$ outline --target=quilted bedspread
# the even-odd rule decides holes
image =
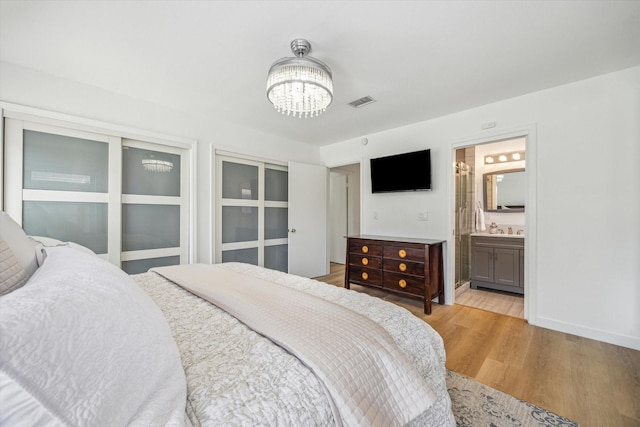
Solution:
[[[331,404],[319,379],[300,360],[266,338],[258,334],[219,308],[181,288],[153,272],[133,276],[134,280],[154,299],[167,318],[179,348],[188,384],[187,414],[194,425],[266,425],[309,426],[335,425]],[[308,293],[346,307],[373,320],[387,330],[400,349],[404,352],[436,396],[436,402],[425,412],[413,421],[414,425],[446,426],[455,425],[445,384],[444,349],[440,336],[425,323],[402,308],[369,296],[304,278],[245,264],[229,263],[217,267],[267,280]]]

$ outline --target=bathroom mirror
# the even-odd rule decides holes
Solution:
[[[484,201],[485,211],[492,212],[523,212],[525,207],[526,180],[525,169],[513,169],[499,171],[483,174],[483,179]]]

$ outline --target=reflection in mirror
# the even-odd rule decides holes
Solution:
[[[483,175],[484,198],[485,210],[489,212],[523,212],[526,189],[526,180],[525,169],[512,169],[492,172]]]

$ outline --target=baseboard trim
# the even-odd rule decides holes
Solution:
[[[607,343],[638,350],[640,350],[640,338],[597,329],[589,328],[571,323],[556,320],[544,317],[538,316],[536,326],[571,334]]]

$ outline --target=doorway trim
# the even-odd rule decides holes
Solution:
[[[507,129],[498,130],[457,138],[451,142],[447,155],[448,164],[451,168],[447,174],[447,223],[454,236],[455,234],[454,225],[455,199],[453,195],[454,189],[454,157],[456,149],[464,148],[514,138],[525,137],[527,190],[525,198],[525,221],[526,227],[525,250],[524,319],[534,326],[537,322],[537,238],[536,206],[537,196],[537,129],[536,122]],[[454,282],[455,272],[455,238],[447,248],[447,257],[449,261],[447,267],[447,274],[449,278],[446,282],[445,294],[449,296],[447,304],[455,304],[455,286]]]

